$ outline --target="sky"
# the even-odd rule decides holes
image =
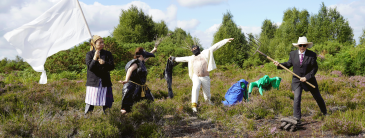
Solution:
[[[244,33],[260,34],[262,22],[266,19],[269,19],[280,26],[282,21],[284,10],[295,7],[300,10],[306,10],[312,15],[318,13],[322,1],[327,7],[336,8],[349,22],[354,34],[354,38],[358,43],[359,37],[362,33],[362,29],[365,29],[365,0],[324,0],[320,1],[316,0],[227,0],[142,0],[135,1],[131,0],[79,0],[81,6],[90,29],[93,35],[108,36],[112,34],[113,30],[119,23],[119,17],[122,10],[127,10],[132,4],[143,10],[146,14],[151,15],[153,20],[157,22],[164,20],[168,26],[169,30],[173,31],[177,26],[189,32],[193,36],[199,38],[201,43],[204,48],[211,47],[214,34],[222,22],[223,14],[228,11],[232,13],[234,22],[240,27]],[[11,31],[33,20],[50,8],[60,0],[0,0],[0,60],[4,58],[15,59],[17,52],[5,39],[3,35],[7,32]]]

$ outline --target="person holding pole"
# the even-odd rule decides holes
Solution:
[[[316,61],[317,57],[313,51],[307,50],[307,48],[311,48],[314,44],[311,42],[307,42],[307,38],[304,36],[298,38],[298,43],[293,43],[293,47],[294,46],[300,49],[290,52],[290,56],[288,61],[283,63],[279,63],[278,61],[272,61],[277,67],[279,69],[283,69],[279,64],[287,68],[293,67],[293,72],[301,78],[293,75],[292,82],[292,91],[294,91],[294,105],[293,110],[294,110],[293,114],[296,119],[299,120],[301,119],[301,100],[302,90],[310,91],[312,95],[316,101],[321,111],[325,115],[327,115],[327,111],[325,103],[319,91],[318,86],[315,76],[318,69],[318,66]],[[306,82],[308,82],[314,85],[314,87],[309,86]]]

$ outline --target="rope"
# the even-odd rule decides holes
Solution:
[[[146,84],[142,85],[132,81],[129,81],[137,85],[141,86],[142,90],[141,95],[141,97],[145,97],[145,91],[149,89],[148,88]]]

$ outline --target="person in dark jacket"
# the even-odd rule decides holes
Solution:
[[[325,103],[319,91],[318,86],[315,76],[318,69],[318,66],[316,61],[317,57],[313,51],[307,50],[307,48],[311,48],[314,44],[311,42],[307,42],[307,37],[299,37],[298,43],[293,43],[293,46],[297,47],[300,49],[290,52],[290,56],[288,62],[280,63],[274,60],[274,64],[279,68],[277,69],[283,69],[278,65],[280,64],[288,68],[293,67],[293,72],[302,78],[298,78],[293,75],[291,87],[294,92],[294,112],[293,114],[296,119],[301,120],[301,100],[302,90],[310,91],[312,95],[316,101],[321,111],[325,115],[327,115],[327,111]],[[309,82],[315,86],[315,88],[313,88],[304,82]]]
[[[145,65],[145,62],[151,57],[156,57],[153,53],[157,50],[156,46],[150,53],[145,51],[142,47],[138,47],[135,52],[135,54],[134,59],[128,62],[125,67],[126,75],[126,77],[124,81],[119,81],[119,83],[123,83],[123,90],[122,88],[123,93],[122,102],[121,113],[124,114],[131,111],[133,104],[139,101],[146,99],[152,101],[154,101],[154,97],[145,83],[146,83],[147,73],[147,69]]]
[[[91,45],[90,50],[86,55],[87,74],[86,91],[85,104],[86,102],[85,113],[86,114],[94,109],[94,106],[103,106],[104,113],[107,108],[111,108],[113,102],[114,102],[111,85],[112,86],[110,75],[110,71],[114,69],[113,55],[109,51],[103,50],[104,44],[104,40],[100,36],[94,35],[90,42]]]

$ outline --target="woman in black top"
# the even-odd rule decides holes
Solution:
[[[141,100],[147,99],[153,101],[154,101],[154,98],[152,94],[146,84],[147,70],[145,66],[145,60],[146,62],[149,57],[156,57],[153,53],[157,50],[156,46],[151,52],[152,53],[147,52],[141,47],[140,47],[136,49],[134,59],[128,62],[125,68],[126,74],[126,79],[123,81],[119,81],[119,82],[124,84],[123,89],[123,94],[121,111],[123,115],[125,112],[130,112],[133,104]]]
[[[85,59],[87,67],[86,97],[85,98],[86,107],[85,108],[85,114],[94,109],[94,106],[103,106],[104,113],[107,108],[111,108],[113,101],[114,103],[113,97],[111,85],[112,87],[109,70],[110,71],[114,69],[114,64],[112,55],[110,51],[103,50],[104,44],[104,40],[100,36],[94,35],[90,42],[91,45],[90,50],[86,55],[86,59]]]

